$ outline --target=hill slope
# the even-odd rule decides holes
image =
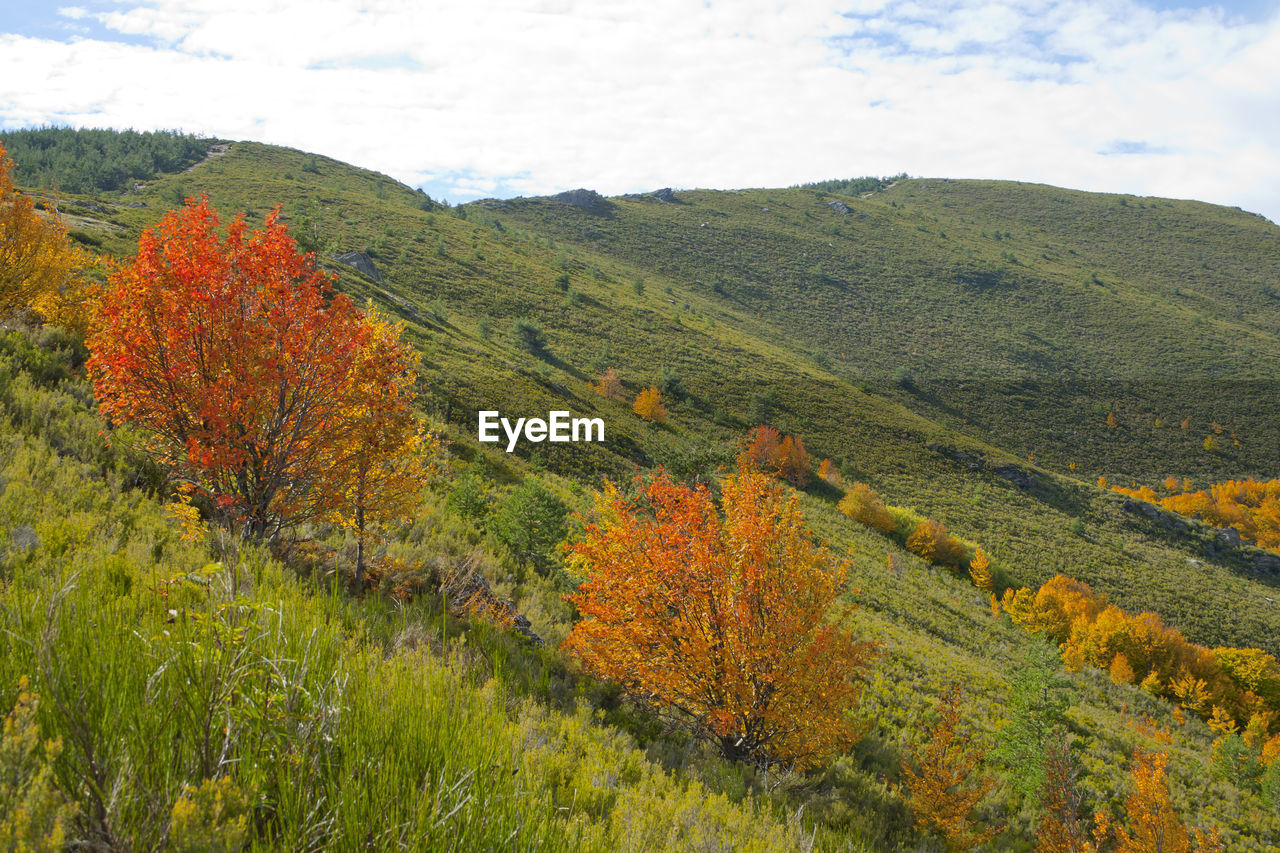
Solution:
[[[244,209],[257,219],[278,202],[301,240],[320,254],[345,291],[402,317],[424,355],[423,398],[448,429],[461,471],[481,475],[496,495],[505,483],[533,477],[581,509],[586,486],[659,462],[684,475],[706,474],[750,426],[764,420],[803,437],[815,457],[833,457],[847,480],[867,480],[889,500],[943,520],[954,532],[982,544],[1009,582],[1036,586],[1060,571],[1087,581],[1130,611],[1154,610],[1197,642],[1260,647],[1280,654],[1276,565],[1253,548],[1224,549],[1210,530],[1172,527],[1091,484],[1097,474],[1151,479],[1171,472],[1215,480],[1242,473],[1276,473],[1275,371],[1276,227],[1242,213],[1190,203],[1091,195],[1041,187],[977,182],[905,181],[864,198],[799,189],[677,193],[674,204],[647,197],[600,199],[586,194],[445,208],[387,178],[306,153],[238,142],[225,153],[178,174],[158,174],[137,192],[66,198],[61,207],[81,243],[127,255],[141,230],[184,196],[205,191],[224,213]],[[851,549],[861,632],[887,641],[888,655],[866,698],[876,728],[860,749],[788,803],[820,818],[822,840],[891,850],[914,843],[909,823],[877,778],[892,771],[899,730],[912,726],[948,680],[963,679],[979,707],[1004,701],[1007,673],[1026,655],[1028,636],[991,620],[986,597],[837,514],[834,491],[817,485],[804,498],[811,525],[840,550]],[[1144,737],[1125,722],[1131,706],[1169,725],[1169,709],[1093,670],[1077,676],[1073,725],[1089,739],[1090,768],[1105,791],[1121,789],[1123,755]],[[523,445],[513,457],[474,440],[478,408],[531,417],[555,407],[605,417],[604,445]],[[617,367],[629,392],[678,377],[666,426],[644,424],[626,402],[603,400],[586,386],[605,366]],[[1221,800],[1220,784],[1194,768],[1208,753],[1209,731],[1195,721],[1179,731],[1175,791],[1182,803]],[[549,640],[562,635],[566,617],[553,586],[498,577]],[[1275,832],[1273,824],[1243,810],[1216,818],[1240,849],[1264,849],[1244,837]],[[527,353],[507,331],[518,317],[540,324],[546,348]],[[1241,443],[1207,455],[1200,446],[1212,419],[1235,431]],[[363,252],[377,273],[361,273],[333,256]],[[1005,814],[1025,841],[1030,816]]]

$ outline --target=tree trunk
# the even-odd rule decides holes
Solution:
[[[356,511],[357,543],[357,553],[355,573],[355,582],[357,590],[363,590],[364,560],[364,550],[365,526],[364,511],[362,506],[357,506]]]

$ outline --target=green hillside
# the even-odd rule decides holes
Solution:
[[[536,482],[572,509],[584,511],[600,482],[660,464],[684,477],[710,478],[748,428],[764,421],[803,438],[814,458],[832,457],[847,482],[867,481],[889,502],[938,519],[988,552],[1004,584],[1035,587],[1059,573],[1082,579],[1130,612],[1154,611],[1196,643],[1280,650],[1280,567],[1261,550],[1223,546],[1211,528],[1174,525],[1093,484],[1189,475],[1200,485],[1236,476],[1274,477],[1279,459],[1280,228],[1253,215],[1193,202],[1100,195],[1014,183],[930,180],[879,182],[864,197],[811,188],[684,192],[605,199],[587,193],[445,207],[387,177],[296,150],[234,142],[182,172],[157,170],[139,189],[62,195],[59,206],[74,240],[96,252],[129,256],[140,232],[187,196],[206,192],[225,216],[244,209],[252,223],[278,204],[295,235],[339,280],[339,289],[403,319],[423,356],[421,402],[451,440],[451,473],[386,553],[428,561],[474,554],[496,591],[513,599],[549,647],[539,650],[461,619],[442,627],[438,598],[402,610],[379,596],[351,601],[285,559],[177,541],[155,500],[131,488],[146,466],[103,447],[73,346],[54,338],[10,337],[7,397],[9,540],[31,527],[36,546],[5,551],[7,648],[0,707],[13,707],[19,674],[80,696],[183,688],[151,688],[137,659],[160,652],[118,647],[111,667],[79,667],[59,683],[36,650],[79,662],[137,612],[146,612],[141,637],[164,631],[164,608],[147,609],[155,572],[190,575],[217,558],[223,565],[183,594],[234,629],[244,624],[262,662],[291,656],[318,635],[304,683],[318,722],[249,719],[233,748],[253,755],[253,738],[297,739],[295,772],[242,778],[245,790],[268,791],[291,843],[386,847],[428,831],[458,802],[463,847],[709,848],[755,838],[762,849],[933,849],[891,789],[903,744],[951,680],[965,683],[968,719],[988,738],[1001,721],[1010,679],[1036,641],[1008,622],[993,622],[987,596],[836,512],[837,491],[819,482],[802,496],[810,526],[852,562],[856,633],[886,644],[860,711],[872,728],[854,753],[809,776],[772,780],[709,755],[576,674],[554,648],[571,624],[555,553],[545,574],[520,564],[494,531],[516,483]],[[1278,806],[1207,771],[1213,734],[1196,719],[1178,726],[1168,705],[1091,668],[1072,676],[1071,726],[1081,747],[1091,802],[1121,803],[1131,748],[1153,742],[1140,723],[1175,728],[1170,765],[1175,804],[1197,824],[1219,826],[1229,850],[1273,850],[1280,841]],[[126,803],[102,803],[98,822],[157,840],[183,782],[209,775],[172,721],[113,745],[98,786],[105,791],[143,758],[148,740],[176,739],[163,761],[179,770],[146,778]],[[604,445],[522,445],[515,455],[475,441],[477,409],[530,416],[561,408],[605,418]],[[1011,828],[992,849],[1032,849],[1034,811],[1010,789],[1013,768],[992,765],[1001,782],[982,814]],[[667,390],[668,423],[651,425],[587,387],[605,367],[616,367],[630,395],[654,383]],[[375,792],[355,756],[393,748],[404,770]],[[528,743],[547,745],[531,781],[517,786],[506,769]],[[427,796],[415,776],[478,786],[472,801]],[[75,763],[79,746],[49,698],[40,711]],[[65,601],[109,603],[110,616],[86,628]],[[517,319],[540,326],[546,346],[530,352],[512,331]],[[360,825],[394,822],[406,835],[356,841]],[[224,612],[239,582],[248,585],[245,622]],[[383,695],[408,726],[378,729]],[[342,532],[321,526],[311,537],[345,554]],[[323,705],[339,678],[352,678],[352,699]],[[454,727],[450,740],[426,736],[443,713]],[[490,825],[480,805],[497,800],[511,804]],[[334,260],[360,251],[377,274]],[[1218,452],[1202,448],[1214,422],[1223,428]],[[462,490],[477,490],[476,511],[460,512]],[[303,807],[320,797],[330,804],[312,820]],[[320,742],[346,738],[332,763]],[[452,710],[419,708],[414,690]],[[129,513],[118,529],[89,520]],[[106,717],[94,737],[128,724]],[[403,811],[379,816],[379,801]]]

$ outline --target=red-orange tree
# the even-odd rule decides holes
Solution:
[[[346,490],[334,479],[344,468],[360,420],[352,415],[373,405],[385,411],[389,401],[362,401],[359,393],[371,383],[357,381],[359,371],[395,375],[406,366],[397,347],[370,347],[373,328],[344,295],[330,297],[330,280],[302,253],[272,211],[262,229],[250,233],[242,215],[231,222],[222,237],[219,218],[206,199],[192,200],[141,236],[137,257],[112,273],[90,339],[89,371],[103,412],[113,421],[135,423],[149,435],[154,453],[180,477],[208,491],[220,513],[247,538],[268,539],[288,525],[336,509]],[[382,366],[369,363],[375,356],[387,359]]]
[[[774,474],[797,488],[804,488],[808,483],[811,460],[801,438],[794,436],[784,436],[774,427],[762,424],[749,430],[741,451],[751,462],[764,470]]]
[[[852,744],[860,733],[846,715],[855,705],[861,688],[858,678],[878,653],[876,643],[858,642],[831,620],[847,569],[811,540],[794,494],[788,497],[773,479],[744,462],[723,484],[720,516],[709,490],[675,483],[664,473],[638,485],[638,495],[630,500],[608,483],[580,540],[570,546],[570,566],[587,579],[570,598],[583,616],[564,645],[592,674],[618,682],[632,695],[714,743],[731,759],[805,767]]]

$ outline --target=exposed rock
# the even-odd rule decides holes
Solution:
[[[552,201],[577,207],[589,211],[593,211],[603,206],[604,199],[600,194],[592,190],[580,188],[560,193],[549,197]]]
[[[1228,527],[1219,531],[1215,538],[1224,547],[1229,549],[1240,548],[1243,544],[1243,540],[1238,530],[1233,527]]]
[[[543,645],[543,641],[531,628],[531,622],[516,610],[514,602],[500,598],[494,593],[488,579],[479,572],[478,562],[473,555],[455,562],[443,557],[438,560],[437,569],[439,581],[451,614],[458,618],[472,618],[477,617],[501,624],[509,621],[517,632],[539,646]]]
[[[1130,513],[1142,516],[1156,523],[1163,529],[1170,531],[1184,531],[1189,529],[1189,525],[1180,517],[1175,514],[1147,501],[1125,498],[1121,508]]]
[[[1031,489],[1032,481],[1030,476],[1025,470],[1015,465],[1007,464],[996,467],[992,469],[993,473],[1009,482],[1017,488],[1025,491]]]
[[[534,632],[531,627],[531,622],[522,614],[516,614],[514,618],[515,631],[528,639],[536,646],[543,646],[544,642],[541,637]]]
[[[351,267],[362,273],[377,282],[382,282],[382,275],[376,267],[369,256],[362,252],[353,251],[333,256],[335,261]]]
[[[1254,567],[1258,572],[1280,577],[1280,555],[1264,552],[1255,555],[1253,562]]]
[[[416,322],[422,323],[424,319],[421,313],[410,303],[406,300],[394,294],[386,294],[391,302],[401,309],[404,314]]]
[[[842,214],[847,215],[852,212],[850,208],[841,201],[836,200],[834,201],[828,202],[828,207]]]
[[[679,199],[675,195],[672,189],[668,187],[657,190],[652,193],[653,198],[663,203],[678,203]]]
[[[974,472],[982,470],[985,465],[985,458],[980,454],[971,454],[950,446],[934,444],[928,446],[928,449],[936,453],[962,465],[968,470]]]

